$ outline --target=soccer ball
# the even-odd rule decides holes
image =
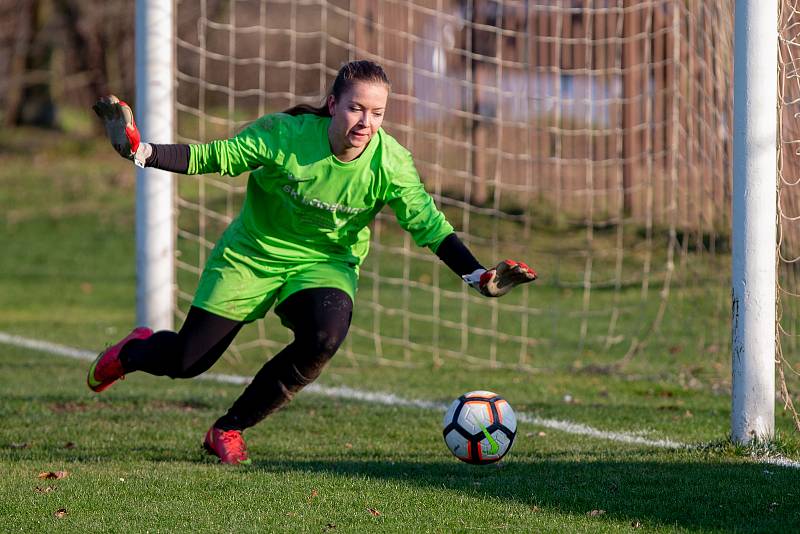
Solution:
[[[473,464],[486,464],[498,461],[509,451],[515,437],[517,424],[514,412],[507,401],[493,392],[479,390],[464,394],[451,404],[444,417],[443,426],[443,434],[445,442],[453,454],[462,461]]]

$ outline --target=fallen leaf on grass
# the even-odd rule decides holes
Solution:
[[[374,508],[368,507],[367,506],[367,511],[372,515],[376,517],[381,515],[381,512]]]
[[[67,514],[68,513],[66,509],[65,508],[61,508],[54,512],[54,516],[59,519],[64,518]]]
[[[39,473],[38,478],[41,479],[54,479],[58,480],[67,477],[69,473],[66,471],[51,471],[47,472],[43,472]]]
[[[315,498],[318,496],[318,492],[316,489],[312,489],[312,490],[308,498],[308,502],[310,502]]]
[[[351,443],[345,443],[345,448],[350,449],[354,448],[353,447],[353,444]]]
[[[587,516],[594,517],[596,517],[602,515],[606,513],[606,511],[601,509],[595,509],[587,513]]]
[[[541,509],[539,506],[535,505],[531,507],[531,511],[535,513],[537,513],[541,511]]]
[[[21,442],[15,443],[11,442],[13,443],[9,443],[8,447],[12,449],[25,449],[30,448],[30,447],[29,443],[25,442]]]
[[[45,494],[53,491],[57,488],[55,487],[57,486],[49,485],[45,487],[35,487],[35,492],[41,494]]]
[[[75,443],[70,441],[71,442],[66,442],[63,446],[64,449],[73,449],[77,446],[76,445]]]
[[[536,433],[532,432],[528,432],[524,435],[527,437],[532,437],[536,436],[540,437],[544,437],[547,435],[546,432],[540,431]]]

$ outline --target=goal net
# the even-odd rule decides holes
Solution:
[[[463,239],[486,266],[508,257],[528,261],[541,275],[540,280],[499,299],[485,299],[467,287],[430,252],[416,247],[387,209],[373,222],[371,252],[362,270],[352,329],[338,359],[405,366],[457,364],[528,369],[636,364],[636,355],[649,350],[665,361],[692,353],[727,363],[730,334],[730,236],[732,57],[733,12],[728,2],[599,0],[524,1],[520,0],[203,0],[177,3],[177,140],[196,143],[233,135],[258,116],[302,103],[319,104],[339,67],[350,59],[371,59],[383,64],[393,85],[384,128],[412,152],[424,184]],[[178,313],[185,314],[210,249],[241,206],[247,177],[181,176],[178,183]],[[242,333],[229,354],[233,359],[283,346],[291,337],[271,314]]]
[[[800,360],[797,356],[800,345],[800,127],[797,122],[800,103],[800,4],[795,0],[781,0],[779,16],[778,99],[778,122],[779,126],[778,149],[778,207],[777,282],[777,340],[778,344],[777,365],[780,392],[786,409],[793,415],[795,426],[800,431],[800,419],[796,410],[798,379],[800,375]]]

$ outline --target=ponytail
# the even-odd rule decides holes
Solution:
[[[296,115],[309,114],[325,117],[331,117],[328,108],[326,101],[323,105],[318,107],[307,104],[298,104],[282,112],[286,114],[296,116]]]

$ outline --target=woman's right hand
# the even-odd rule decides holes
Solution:
[[[93,106],[93,110],[103,121],[107,136],[115,150],[122,156],[133,161],[137,166],[144,167],[147,144],[140,142],[140,134],[134,120],[130,106],[113,95],[109,95],[100,98]]]

